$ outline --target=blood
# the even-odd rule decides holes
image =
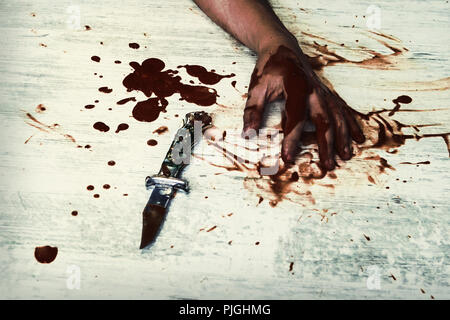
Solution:
[[[149,146],[153,146],[157,145],[157,141],[153,139],[151,139],[147,141],[147,143]]]
[[[72,217],[73,216],[77,216],[78,215],[78,211],[75,210],[71,212]]]
[[[89,105],[85,105],[85,107],[83,108],[88,109],[92,109],[96,106],[91,104]]]
[[[274,175],[257,179],[244,179],[244,187],[250,190],[265,191],[270,198],[269,203],[273,208],[279,202],[285,199],[296,202],[300,202],[302,198],[309,199],[314,205],[315,201],[310,191],[305,192],[298,188],[297,181],[301,178],[305,184],[313,184],[315,180],[321,179],[327,176],[331,179],[337,179],[337,175],[333,172],[328,172],[322,169],[319,163],[310,152],[305,152],[297,161],[295,165],[280,165],[278,172]],[[360,155],[368,149],[382,149],[394,154],[393,149],[402,146],[409,139],[419,140],[423,138],[442,137],[448,146],[448,137],[450,133],[426,134],[417,134],[409,135],[402,132],[403,128],[414,126],[403,124],[390,118],[388,114],[390,110],[384,110],[380,112],[370,112],[366,114],[359,113],[349,107],[350,112],[354,115],[363,130],[366,137],[366,143],[357,146],[356,155]],[[224,148],[212,140],[207,143],[214,147],[228,159],[232,164],[231,166],[221,165],[210,163],[211,165],[231,171],[247,172],[253,178],[253,172],[260,172],[260,163],[251,163]],[[367,178],[373,185],[378,181],[374,178],[376,174],[385,172],[386,169],[395,170],[393,166],[389,164],[387,160],[379,155],[364,157],[364,160],[374,160],[378,162],[374,168],[378,168],[378,172],[367,172]],[[303,146],[316,144],[315,132],[303,132],[301,141]],[[405,103],[411,100],[405,96],[394,99],[394,103]],[[415,125],[415,130],[429,125]],[[430,162],[422,161],[414,164],[427,164]],[[331,187],[335,185],[321,184],[320,186]],[[264,198],[260,196],[258,205]]]
[[[292,182],[295,182],[299,180],[299,176],[298,172],[293,172],[290,179]]]
[[[94,198],[98,198],[101,196],[98,194],[94,194],[93,196]]]
[[[413,163],[411,162],[402,162],[399,164],[405,164],[416,165],[425,164],[429,164],[432,162],[428,161],[422,161],[420,162]]]
[[[94,190],[95,187],[93,185],[89,185],[89,187],[88,185],[86,189],[90,191]]]
[[[305,101],[312,89],[306,80],[306,76],[303,71],[303,67],[299,67],[298,63],[294,58],[295,54],[291,50],[284,46],[280,46],[275,54],[270,57],[265,65],[264,70],[285,70],[286,77],[283,79],[285,86],[286,95],[290,98],[286,100],[285,109],[285,116],[282,120],[282,128],[285,136],[287,136],[298,123],[306,120],[306,108],[299,108],[297,101]],[[260,79],[265,73],[258,74],[256,67],[251,77],[249,91],[258,84]],[[256,113],[257,106],[249,106],[245,108],[251,111],[245,115],[251,118],[253,110],[254,109]],[[325,129],[317,126],[316,131],[323,130]],[[322,144],[322,140],[318,142]]]
[[[151,122],[157,119],[160,113],[166,111],[165,107],[169,104],[165,98],[158,99],[160,98],[150,98],[150,99],[143,101],[138,102],[134,108],[132,112],[133,117],[137,120],[143,122]]]
[[[258,205],[263,202],[264,198],[261,196],[259,196],[258,203]]]
[[[292,272],[294,264],[294,262],[291,262],[289,266],[289,272]]]
[[[102,132],[108,132],[110,129],[111,128],[102,122],[96,122],[93,126],[93,128]]]
[[[104,93],[111,93],[113,90],[111,88],[105,87],[101,87],[97,90]]]
[[[178,71],[169,69],[164,71],[165,64],[162,60],[155,58],[151,58],[144,61],[140,64],[136,62],[131,62],[130,65],[134,70],[134,72],[126,76],[122,82],[129,92],[135,90],[142,91],[148,98],[153,94],[156,96],[143,101],[138,102],[133,110],[133,116],[137,121],[151,122],[155,120],[159,117],[160,112],[165,112],[168,102],[165,98],[169,97],[176,93],[180,94],[180,99],[192,103],[202,106],[210,106],[217,102],[217,90],[203,86],[188,85],[181,82],[181,77],[177,75]]]
[[[124,131],[128,129],[129,127],[129,125],[125,123],[120,123],[122,124],[119,124],[115,132],[115,133],[119,133],[120,131]]]
[[[137,49],[141,46],[137,43],[129,43],[129,47],[133,49]]]
[[[412,98],[406,95],[402,95],[393,100],[392,101],[395,105],[395,107],[390,111],[388,115],[391,116],[393,116],[400,108],[402,103],[403,104],[408,104],[412,102]]]
[[[379,161],[380,161],[379,169],[380,167],[380,172],[384,172],[386,167],[387,168],[388,168],[392,170],[394,170],[396,169],[392,167],[387,161],[387,160],[381,157],[380,157]]]
[[[111,186],[108,184],[104,184],[103,187],[103,189],[107,189],[105,190],[110,189]]]
[[[92,55],[91,60],[95,62],[100,62],[101,58],[97,56],[93,56]]]
[[[115,161],[111,160],[109,161],[108,162],[109,167],[110,166],[113,166],[117,163]]]
[[[160,135],[168,131],[168,127],[166,126],[162,126],[153,131],[153,133],[155,133],[159,135]]]
[[[46,264],[50,263],[54,261],[58,253],[58,249],[57,247],[45,246],[39,246],[41,247],[36,247],[35,250],[34,255],[37,261],[41,263]]]
[[[32,115],[30,113],[26,113],[27,118],[32,121],[32,123],[28,122],[25,122],[29,125],[43,132],[47,133],[51,131],[63,136],[65,138],[69,140],[74,143],[76,143],[76,139],[71,135],[69,134],[63,133],[58,130],[59,124],[47,125],[37,119]],[[27,143],[31,137],[26,141]],[[78,145],[77,145],[77,147],[82,147]]]
[[[131,98],[126,98],[121,100],[116,103],[119,105],[123,105],[127,103],[128,102],[132,101],[136,101],[136,98],[134,97],[129,97]]]
[[[208,71],[207,70],[207,69],[202,66],[196,65],[184,65],[182,66],[178,66],[178,68],[185,68],[187,73],[192,76],[198,78],[199,81],[204,84],[211,85],[217,84],[220,81],[224,78],[228,78],[236,76],[234,75],[236,74],[232,73],[228,75],[221,75],[214,72],[214,70]]]
[[[40,104],[36,107],[35,111],[38,113],[41,113],[45,111],[46,111],[46,107],[42,104]]]

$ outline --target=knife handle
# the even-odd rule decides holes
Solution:
[[[177,132],[162,165],[158,175],[166,177],[171,177],[176,178],[184,167],[189,163],[191,154],[194,147],[200,140],[204,131],[211,126],[212,120],[208,113],[201,111],[197,112],[187,113],[184,120],[183,125]],[[186,144],[190,141],[190,145]]]
[[[187,192],[189,191],[189,186],[187,181],[181,179],[156,175],[152,176],[147,177],[145,182],[147,190],[154,186],[158,186],[169,187]]]

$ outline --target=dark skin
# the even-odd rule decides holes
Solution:
[[[197,5],[215,22],[245,45],[257,53],[258,59],[250,81],[248,97],[244,111],[243,135],[248,137],[253,135],[260,128],[264,109],[267,104],[281,98],[286,101],[284,110],[282,114],[282,127],[284,134],[281,156],[284,161],[288,163],[293,162],[299,150],[298,146],[300,141],[306,120],[311,120],[315,126],[321,166],[326,170],[333,170],[336,165],[335,159],[336,153],[343,161],[352,158],[352,140],[361,143],[365,140],[364,136],[357,122],[353,111],[338,94],[326,86],[313,71],[308,58],[302,51],[297,40],[285,27],[265,0],[193,0]]]

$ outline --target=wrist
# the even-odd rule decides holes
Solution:
[[[298,44],[298,42],[294,35],[287,31],[278,32],[265,35],[258,44],[257,50],[256,51],[259,56],[266,54],[270,55],[275,53],[280,46],[285,46],[293,51],[297,54],[301,54],[302,52]]]

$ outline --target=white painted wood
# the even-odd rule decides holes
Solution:
[[[193,186],[190,195],[177,194],[157,242],[150,250],[138,251],[141,228],[141,212],[149,195],[144,186],[144,177],[156,172],[181,119],[173,115],[200,109],[214,113],[216,126],[229,132],[240,129],[245,90],[257,57],[215,25],[189,0],[115,1],[21,1],[0,3],[0,69],[2,76],[1,95],[0,212],[1,299],[23,298],[40,299],[118,298],[157,299],[163,298],[312,299],[416,299],[449,299],[449,185],[448,153],[442,138],[409,141],[395,154],[376,151],[397,169],[375,177],[377,185],[367,182],[367,174],[375,165],[359,156],[335,172],[339,180],[325,179],[311,186],[298,184],[299,191],[310,190],[316,203],[298,196],[295,203],[284,200],[272,209],[268,197],[258,206],[260,190],[244,188],[246,176],[212,166],[196,158],[183,175]],[[448,108],[448,90],[421,90],[430,87],[430,81],[449,78],[448,2],[444,1],[376,1],[381,11],[381,32],[400,39],[409,50],[398,70],[373,70],[346,65],[325,67],[325,75],[348,104],[362,112],[393,107],[391,100],[404,93],[414,98],[408,109]],[[217,86],[220,106],[204,108],[178,101],[178,96],[170,97],[168,111],[152,124],[140,123],[130,117],[133,104],[114,105],[120,99],[133,96],[143,99],[142,93],[127,93],[120,81],[130,72],[129,61],[141,61],[150,57],[162,58],[171,69],[180,64],[199,64],[219,72],[236,74],[235,78],[222,80]],[[276,12],[309,51],[308,43],[328,44],[323,40],[302,35],[302,31],[346,44],[353,49],[339,49],[350,58],[362,58],[359,44],[375,50],[390,52],[369,36],[365,16],[370,1],[309,1],[273,0]],[[416,124],[441,123],[438,127],[423,128],[422,133],[450,132],[448,110],[395,114],[399,121]],[[34,248],[40,245],[58,246],[57,260],[47,265],[38,263],[33,256]],[[27,111],[45,124],[59,123],[58,130],[45,133],[27,124]],[[81,271],[81,289],[68,289],[67,283],[73,264]],[[158,137],[158,146],[150,147],[145,143],[159,125],[169,126],[169,132]],[[380,290],[370,290],[366,284],[371,270],[379,270]],[[95,121],[105,121],[113,130],[102,134],[91,127]],[[81,29],[75,31],[68,22],[79,7]],[[203,142],[199,149],[217,161],[221,156]],[[92,149],[79,148],[62,134],[71,134],[80,145],[92,144]],[[131,125],[128,130],[115,135],[114,130],[122,121]],[[93,184],[100,196],[95,200],[85,186]],[[100,85],[114,88],[110,95],[96,91]],[[399,163],[426,161],[431,165],[410,166]],[[138,42],[142,47],[135,51],[128,47],[128,42]],[[83,108],[97,99],[101,100],[93,110]],[[39,103],[48,108],[42,113],[34,112]],[[89,59],[93,55],[101,56],[101,63],[95,63]],[[439,87],[448,85],[448,79],[435,84]],[[101,189],[106,182],[113,187],[109,190]],[[106,165],[109,160],[117,161],[114,167]],[[329,47],[339,50],[337,45],[328,42]],[[322,185],[333,183],[334,190]],[[237,80],[236,90],[229,84]]]

